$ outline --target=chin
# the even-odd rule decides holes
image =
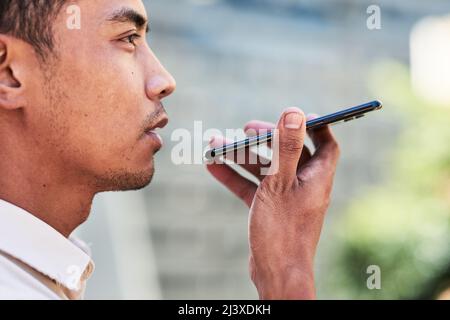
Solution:
[[[96,185],[103,191],[124,191],[139,190],[144,188],[148,186],[151,182],[153,178],[154,172],[154,167],[152,164],[149,169],[138,171],[110,171],[102,177],[97,179]]]

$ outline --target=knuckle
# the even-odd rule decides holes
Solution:
[[[293,187],[293,184],[289,182],[288,183],[283,180],[285,179],[280,179],[275,175],[268,178],[270,179],[265,179],[261,182],[260,187],[263,195],[265,195],[269,197],[273,197],[274,195],[281,196],[291,191]]]
[[[327,185],[323,186],[319,192],[318,198],[322,201],[320,201],[320,206],[322,211],[326,211],[329,207],[331,203],[332,184],[325,184]]]
[[[319,195],[314,199],[312,199],[306,204],[312,214],[317,215],[321,215],[325,214],[328,209],[330,205],[331,201],[330,197],[327,195]]]
[[[314,171],[311,167],[309,164],[305,165],[298,175],[299,182],[303,185],[313,180],[314,178]]]
[[[264,190],[261,189],[259,193],[258,191],[255,196],[256,198],[255,200],[265,205],[266,207],[268,204],[268,199],[269,199],[264,191]]]
[[[324,166],[329,168],[330,169],[336,166],[337,164],[337,160],[339,159],[340,155],[340,148],[337,142],[333,141],[331,141],[324,145],[321,152],[322,156],[318,159],[316,160],[322,162]]]
[[[337,158],[339,157],[341,153],[341,149],[339,143],[335,140],[334,140],[330,142],[330,149],[335,157]]]
[[[299,140],[297,138],[293,137],[289,137],[284,141],[280,143],[280,152],[285,153],[295,153],[299,152],[302,148],[303,147]]]

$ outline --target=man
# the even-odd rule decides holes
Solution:
[[[154,130],[166,126],[168,119],[160,101],[175,90],[175,81],[155,57],[145,40],[148,29],[147,15],[141,0],[48,0],[2,0],[0,6],[0,283],[0,298],[63,299],[79,299],[94,267],[82,244],[69,235],[88,218],[94,196],[99,192],[142,189],[151,182],[154,171],[153,155],[161,148],[161,140]],[[289,108],[284,112],[276,126],[278,148],[274,148],[273,166],[278,170],[271,175],[261,176],[259,164],[241,164],[245,169],[259,178],[261,183],[257,185],[241,176],[224,163],[208,164],[209,171],[250,207],[249,231],[250,257],[250,274],[261,299],[302,299],[315,297],[313,263],[317,244],[328,204],[339,151],[337,144],[328,128],[317,130],[310,135],[317,149],[313,155],[303,145],[305,134],[305,117],[298,108]],[[81,28],[68,27],[67,14],[74,4],[81,10]],[[276,125],[252,120],[245,130],[273,129]],[[222,145],[224,138],[216,137],[211,145]]]

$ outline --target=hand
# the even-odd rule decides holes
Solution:
[[[339,153],[339,147],[330,130],[326,127],[309,132],[316,150],[313,155],[304,145],[306,130],[306,120],[302,111],[297,108],[288,108],[282,115],[277,125],[259,121],[250,121],[245,128],[246,133],[249,129],[255,133],[264,130],[277,128],[275,136],[271,168],[277,168],[272,175],[264,176],[259,172],[264,165],[244,163],[240,165],[259,179],[259,186],[242,176],[225,163],[214,163],[207,166],[212,175],[246,203],[250,207],[249,228],[250,260],[249,265],[251,278],[257,289],[261,299],[302,299],[315,298],[314,277],[313,267],[316,250],[326,211],[329,205],[331,191]],[[215,137],[210,144],[214,147],[223,145],[227,141],[221,137]],[[247,160],[250,151],[245,150]]]

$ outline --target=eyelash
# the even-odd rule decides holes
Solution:
[[[124,41],[124,42],[132,44],[135,48],[137,45],[135,41],[136,40],[142,37],[138,34],[136,33],[123,38],[122,41]]]

